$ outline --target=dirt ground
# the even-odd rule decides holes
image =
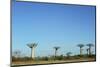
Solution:
[[[51,60],[47,61],[25,61],[21,62],[21,61],[12,62],[12,66],[14,66],[19,65],[17,66],[23,65],[21,66],[26,65],[37,65],[46,64],[50,64],[63,63],[68,63],[81,62],[88,62],[95,61],[95,58],[89,58],[87,59],[77,59],[65,60],[55,60],[49,61]]]

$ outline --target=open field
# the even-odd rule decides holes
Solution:
[[[95,58],[89,58],[83,59],[85,58],[81,58],[79,59],[75,59],[63,60],[53,60],[49,61],[51,60],[45,61],[22,61],[24,62],[18,61],[12,62],[12,66],[18,66],[23,65],[21,66],[26,65],[38,65],[47,64],[51,64],[64,63],[72,63],[76,62],[74,63],[79,62],[88,62],[95,61]]]

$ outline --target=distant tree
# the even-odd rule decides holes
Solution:
[[[17,58],[19,58],[21,55],[21,51],[19,50],[17,50],[13,52],[13,56]]]
[[[68,52],[66,53],[67,57],[70,57],[72,53],[73,52]]]
[[[94,45],[90,43],[91,44],[87,44],[87,45],[89,48],[89,55],[92,55],[91,49]]]
[[[82,56],[82,50],[84,49],[81,49],[85,46],[83,44],[79,44],[77,45],[80,49],[80,56]]]
[[[60,47],[54,47],[55,51],[55,58],[57,56],[57,52]]]

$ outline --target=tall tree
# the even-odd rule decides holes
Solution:
[[[55,58],[57,56],[57,52],[60,47],[54,47],[55,51]]]
[[[86,45],[89,47],[89,55],[92,55],[91,49],[94,45],[90,43]]]
[[[87,52],[87,56],[89,53],[89,48],[87,48],[86,50]]]
[[[83,49],[81,49],[85,46],[83,44],[79,44],[77,45],[80,49],[80,56],[82,56],[82,53]]]
[[[37,43],[30,43],[32,44],[27,44],[28,47],[31,48],[31,58],[34,59],[35,57],[35,48],[37,45]]]

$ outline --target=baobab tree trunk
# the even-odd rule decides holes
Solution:
[[[35,48],[33,46],[32,51],[32,55],[31,53],[32,59],[35,59]]]
[[[32,47],[31,49],[31,59],[32,57]]]
[[[87,51],[87,55],[88,57],[89,50],[88,48]]]
[[[82,48],[80,48],[80,56],[82,56]]]
[[[91,47],[89,47],[89,55],[92,55],[91,51]]]
[[[57,50],[55,50],[55,59],[57,55]]]

